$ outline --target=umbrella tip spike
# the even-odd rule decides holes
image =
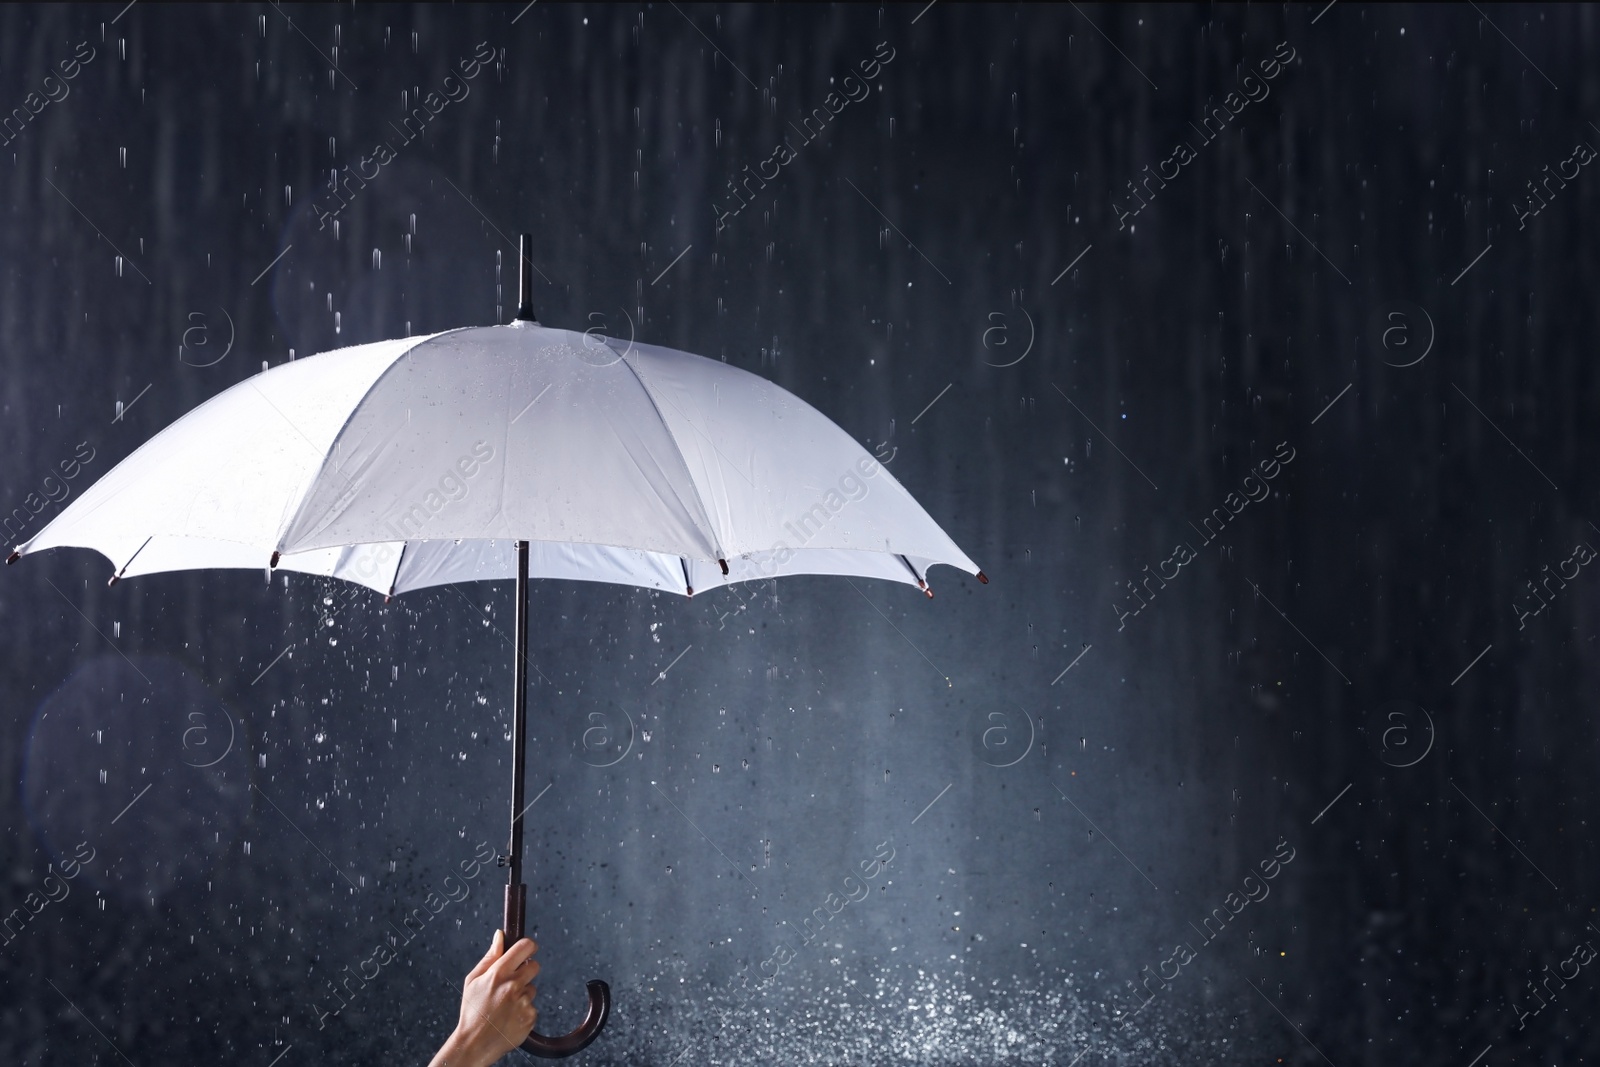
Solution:
[[[924,583],[923,590],[926,595],[930,599],[934,597],[934,591],[928,587]]]
[[[982,570],[978,571],[976,576],[981,584],[988,584],[989,580]]]
[[[692,598],[694,594],[695,590],[692,586],[687,586],[687,596]]]
[[[725,559],[719,558],[717,561],[720,567],[722,575],[725,576],[729,575],[729,567],[727,562]]]
[[[271,555],[269,562],[269,568],[275,568],[280,560],[280,554],[278,551],[274,550]]]
[[[108,581],[107,586],[110,587],[115,585],[119,581],[121,576],[117,574],[114,574]]]
[[[532,303],[532,284],[533,268],[532,256],[533,240],[531,234],[523,233],[519,235],[519,261],[518,284],[519,301],[516,321],[538,322]]]
[[[6,561],[7,565],[15,564],[20,558],[20,551],[13,550],[8,556]]]

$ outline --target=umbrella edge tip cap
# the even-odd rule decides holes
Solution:
[[[8,556],[6,560],[7,566],[16,563],[21,557],[20,551],[13,550]]]
[[[692,598],[695,592],[694,588],[691,586],[686,586],[687,596]]]
[[[107,582],[108,587],[114,586],[120,580],[121,576],[115,573]]]
[[[976,575],[976,576],[981,584],[989,584],[989,580],[983,571],[979,570]]]
[[[280,558],[280,552],[276,550],[272,552],[269,562],[269,568],[274,568],[278,565]]]
[[[727,561],[719,557],[718,562],[723,576],[729,576],[729,567]]]

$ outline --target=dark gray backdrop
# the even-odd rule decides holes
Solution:
[[[0,9],[0,108],[24,108],[0,147],[0,434],[9,545],[181,413],[268,365],[345,344],[510,318],[519,230],[536,235],[539,318],[720,356],[797,392],[875,452],[993,579],[987,587],[940,568],[931,602],[905,586],[815,578],[682,600],[592,584],[535,587],[530,917],[541,943],[543,1030],[566,1030],[591,975],[611,982],[617,1006],[593,1063],[1565,1063],[1594,1052],[1593,878],[1595,578],[1574,546],[1600,544],[1595,525],[1595,173],[1573,148],[1600,145],[1595,10],[1568,6],[968,7],[910,6],[323,7],[110,5]],[[1,573],[0,843],[0,1059],[20,1063],[423,1063],[454,1022],[460,983],[499,919],[498,871],[459,866],[503,843],[511,597],[503,582],[381,599],[305,577],[210,571],[107,584],[103,558],[61,549]],[[485,40],[496,57],[407,145],[393,127]],[[320,231],[313,199],[384,139],[397,153]],[[792,130],[874,54],[893,56],[812,142]],[[736,215],[727,188],[789,136],[796,157]],[[846,874],[874,870],[864,900]]]

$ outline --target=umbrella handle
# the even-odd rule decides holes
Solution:
[[[609,985],[600,979],[587,982],[588,1006],[584,1019],[575,1029],[565,1035],[552,1037],[531,1032],[520,1047],[534,1056],[551,1059],[563,1058],[583,1050],[597,1038],[608,1020],[611,1004]],[[504,917],[505,943],[508,947],[524,936],[525,912],[525,885],[520,883],[506,885]]]
[[[608,1019],[610,1008],[610,992],[607,983],[601,980],[591,980],[587,983],[588,1007],[584,1020],[572,1031],[560,1037],[548,1037],[532,1031],[520,1047],[535,1056],[551,1059],[563,1058],[581,1051],[597,1038]]]

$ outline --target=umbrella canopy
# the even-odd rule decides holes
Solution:
[[[11,557],[67,546],[94,548],[112,561],[116,578],[183,569],[280,567],[353,581],[388,595],[445,583],[516,577],[515,541],[530,542],[530,576],[617,582],[690,595],[725,583],[794,574],[840,574],[882,578],[920,586],[936,562],[978,574],[977,567],[873,456],[813,407],[755,374],[687,352],[519,322],[351,346],[278,366],[237,384],[177,420],[90,487]]]

